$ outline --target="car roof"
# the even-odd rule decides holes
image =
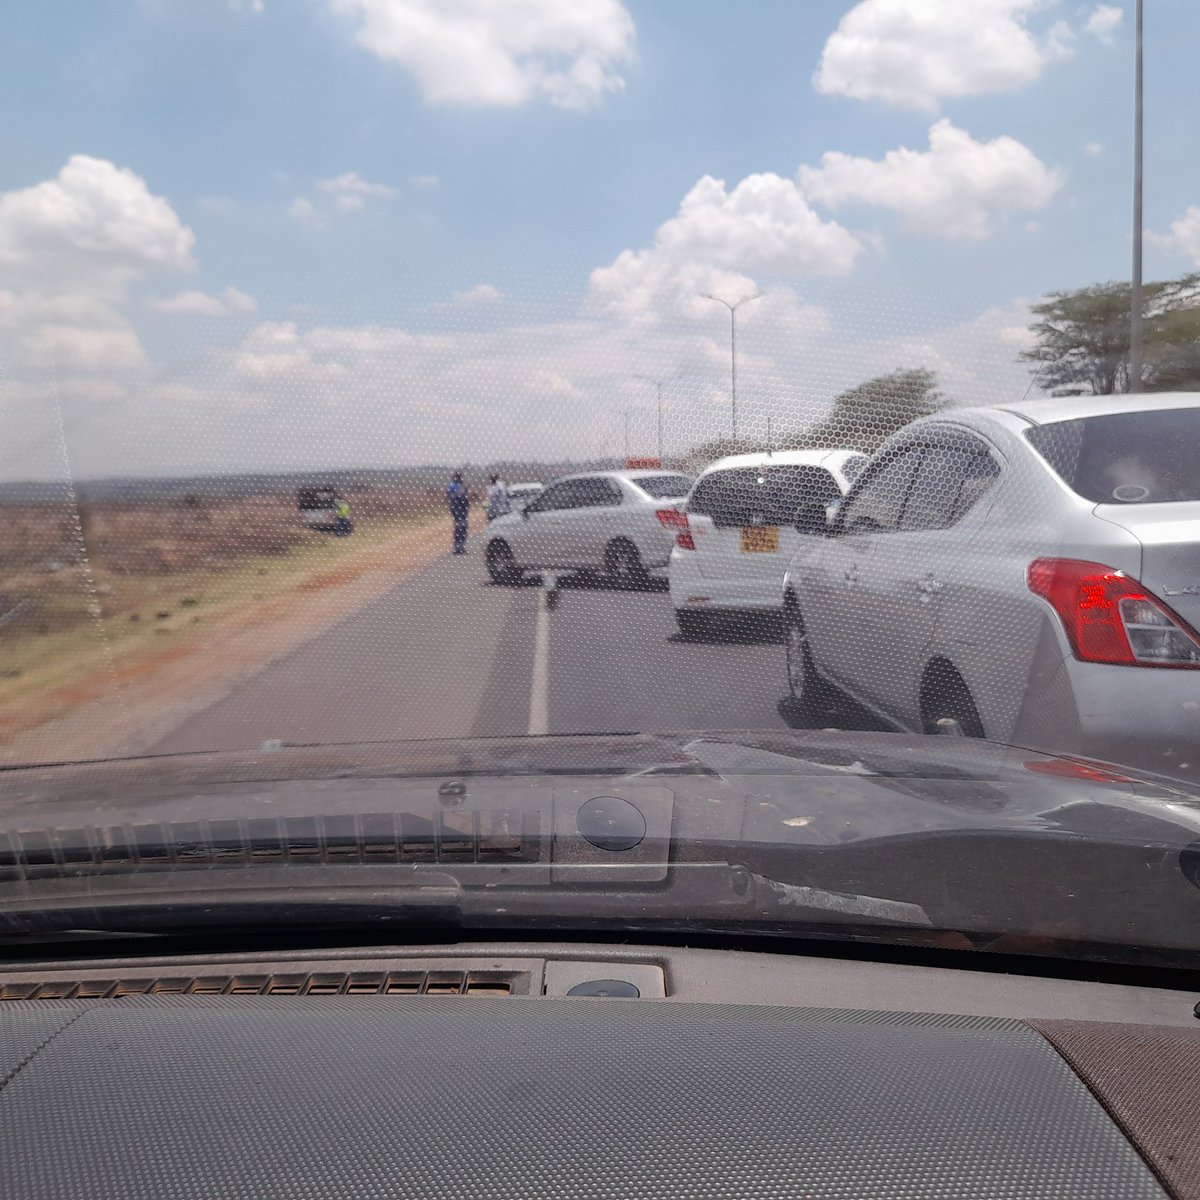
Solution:
[[[702,475],[721,470],[758,467],[766,464],[779,465],[816,465],[835,466],[852,456],[865,455],[862,450],[818,448],[814,449],[757,452],[728,456],[717,460],[704,469]]]
[[[1020,417],[1034,424],[1044,424],[1086,417],[1200,407],[1200,393],[1175,392],[1090,396],[1078,396],[1037,399],[1011,404],[1000,404],[993,407]],[[951,409],[943,415],[952,416]]]
[[[621,469],[590,471],[564,476],[554,482],[562,482],[575,479],[606,478],[621,479],[636,482],[640,479],[655,478],[666,476],[678,476],[689,478],[685,471],[669,468],[659,468],[657,469]]]

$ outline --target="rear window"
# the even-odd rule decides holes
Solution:
[[[634,484],[655,500],[683,497],[687,495],[691,488],[693,482],[690,477],[678,474],[665,475],[639,478],[633,480]]]
[[[764,524],[791,525],[801,505],[808,502],[828,504],[841,496],[841,489],[832,474],[823,467],[791,464],[765,465],[758,467],[745,467],[711,472],[701,479],[688,503],[688,512],[709,516],[717,526],[744,526]]]
[[[1025,432],[1028,439],[1072,491],[1091,502],[1128,504],[1200,501],[1200,408],[1115,414],[1082,418],[1034,427]]]

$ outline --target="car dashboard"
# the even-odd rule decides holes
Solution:
[[[897,1197],[1194,1197],[1200,1176],[1200,1038],[1190,993],[1176,989],[776,952],[594,943],[497,941],[226,956],[203,954],[9,964],[0,974],[0,1194],[8,1196],[388,1196]]]

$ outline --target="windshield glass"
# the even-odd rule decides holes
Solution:
[[[692,481],[689,477],[682,475],[666,475],[650,477],[639,477],[635,480],[636,486],[653,498],[658,499],[678,498],[686,496],[692,485]]]
[[[1130,504],[1200,502],[1200,408],[1192,409],[1123,413],[1070,420],[1031,428],[1026,436],[1074,492],[1093,502]]]
[[[358,866],[461,922],[620,930],[631,921],[793,933],[849,912],[886,941],[899,924],[982,945],[1004,936],[1084,955],[1102,944],[1200,952],[1195,916],[1200,765],[1200,155],[1194,154],[1200,4],[1145,3],[1145,105],[1136,106],[1133,0],[686,0],[44,0],[4,5],[0,46],[0,695],[0,917],[97,930],[117,913],[126,875],[158,879],[148,923],[221,889],[226,917],[258,903],[236,869],[327,908]],[[1135,173],[1133,121],[1144,110],[1144,161]],[[628,893],[598,868],[631,862]],[[1113,896],[1154,896],[1123,919]]]

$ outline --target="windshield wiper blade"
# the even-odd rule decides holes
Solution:
[[[151,934],[270,929],[359,929],[368,926],[461,928],[464,920],[459,885],[437,876],[437,881],[415,885],[381,886],[377,882],[298,887],[276,884],[258,885],[243,872],[215,872],[219,878],[206,877],[190,886],[158,876],[147,880],[123,880],[122,884],[148,884],[140,887],[123,886],[106,894],[32,896],[0,902],[0,936],[63,933],[85,930],[96,933]]]

